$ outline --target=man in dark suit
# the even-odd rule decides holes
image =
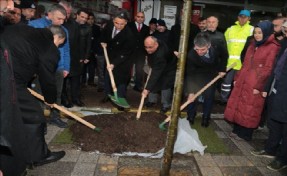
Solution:
[[[107,24],[103,31],[101,38],[101,43],[107,44],[107,50],[110,62],[110,65],[106,68],[112,70],[117,88],[118,96],[124,98],[126,97],[126,88],[131,76],[131,69],[132,63],[131,54],[133,53],[133,49],[135,44],[134,40],[133,35],[129,27],[127,27],[128,16],[126,12],[122,12],[114,16],[113,23]],[[108,73],[106,70],[105,77],[105,94],[112,94],[112,90],[110,78]]]
[[[145,19],[145,16],[143,12],[137,12],[137,13],[134,18],[135,18],[135,21],[128,23],[128,25],[133,33],[136,41],[136,43],[134,46],[134,51],[132,57],[133,60],[135,65],[135,83],[134,90],[138,91],[142,91],[143,87],[144,77],[143,65],[144,67],[146,53],[144,47],[144,40],[149,34],[149,27],[143,23]]]
[[[66,35],[64,31],[61,27],[57,26],[41,29],[37,29],[24,25],[13,25],[6,28],[4,32],[0,35],[1,41],[1,88],[0,135],[0,169],[6,175],[20,175],[25,169],[28,164],[38,166],[59,160],[65,155],[65,151],[53,152],[49,150],[44,137],[44,128],[46,121],[41,107],[38,101],[27,89],[28,82],[32,79],[33,75],[38,74],[43,94],[47,105],[51,106],[55,103],[57,94],[55,82],[55,74],[60,55],[57,47],[65,41]]]
[[[172,89],[174,86],[175,77],[177,62],[176,58],[173,56],[166,43],[152,36],[150,36],[145,39],[144,43],[148,56],[148,63],[152,70],[151,74],[146,87],[141,94],[145,97],[149,94],[148,101],[146,104],[156,104],[156,98],[154,94],[161,90],[161,100],[162,104],[161,113],[166,113],[171,106],[172,94]]]

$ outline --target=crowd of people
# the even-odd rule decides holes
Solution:
[[[47,122],[62,128],[67,128],[67,123],[61,120],[59,111],[53,108],[54,103],[61,104],[68,108],[74,106],[86,106],[81,99],[81,89],[87,85],[93,86],[97,85],[97,91],[102,92],[107,96],[101,101],[106,102],[113,93],[110,76],[108,70],[113,72],[119,98],[126,98],[128,84],[133,79],[135,84],[133,89],[141,93],[146,99],[145,106],[149,108],[155,106],[159,93],[161,98],[161,113],[165,113],[171,108],[178,56],[173,53],[179,50],[181,25],[179,20],[169,30],[164,20],[153,18],[149,20],[149,26],[144,24],[145,18],[144,12],[137,12],[131,22],[128,13],[124,11],[114,15],[112,21],[103,21],[100,25],[96,24],[93,12],[79,8],[75,14],[71,3],[63,0],[50,6],[45,16],[35,19],[36,5],[32,0],[26,0],[18,4],[11,1],[1,1],[0,17],[1,27],[1,90],[0,170],[6,175],[22,175],[27,166],[38,166],[59,160],[66,155],[64,151],[53,152],[49,150],[44,138]],[[190,34],[188,38],[188,50],[185,70],[184,95],[185,99],[193,99],[194,95],[205,85],[218,75],[223,77],[222,82],[212,85],[199,97],[187,106],[187,119],[192,126],[197,113],[197,106],[202,103],[203,109],[201,126],[208,128],[217,88],[220,92],[221,102],[227,105],[224,114],[225,119],[234,125],[229,137],[239,140],[251,141],[254,130],[266,123],[269,130],[269,134],[264,150],[250,152],[256,156],[275,158],[267,167],[272,170],[280,170],[287,167],[287,106],[283,103],[286,98],[287,56],[286,52],[287,40],[287,24],[286,17],[277,17],[271,21],[263,19],[253,26],[250,24],[251,14],[249,10],[240,10],[236,22],[223,33],[217,30],[219,20],[217,16],[201,17],[197,26],[190,22]],[[28,86],[44,95],[46,106],[42,105],[27,91]],[[49,121],[44,117],[43,110],[45,106],[51,107],[51,111]],[[102,46],[106,46],[110,63],[106,64]],[[146,85],[147,74],[143,68],[147,66],[152,71]],[[234,64],[230,71],[226,72],[227,68]],[[119,110],[125,109],[119,106]],[[98,77],[97,82],[94,75]]]

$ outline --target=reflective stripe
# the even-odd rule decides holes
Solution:
[[[246,43],[246,39],[230,39],[226,42],[233,42],[236,43],[234,42],[239,43]]]
[[[230,89],[221,89],[221,91],[230,92],[232,90]]]
[[[229,58],[234,59],[240,59],[240,56],[230,55]]]
[[[222,86],[229,87],[231,87],[231,84],[222,84]]]

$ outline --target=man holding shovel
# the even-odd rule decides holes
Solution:
[[[109,74],[107,70],[105,74],[105,91],[106,95],[113,95],[113,93],[115,98],[115,102],[126,98],[126,91],[128,83],[131,77],[132,58],[131,57],[135,43],[133,35],[129,27],[127,26],[128,16],[126,12],[121,12],[115,16],[112,23],[108,24],[104,29],[101,38],[101,43],[103,47],[107,50],[106,60],[110,61],[107,64],[107,69],[113,70],[112,72],[117,89],[117,91],[113,90],[111,83],[111,79]],[[120,101],[118,101],[118,105],[123,108]]]
[[[146,98],[149,93],[153,93],[148,96],[148,103],[156,103],[156,98],[154,93],[161,91],[161,99],[162,105],[161,112],[165,113],[171,106],[172,89],[174,85],[176,69],[177,61],[172,55],[171,51],[170,51],[165,43],[159,40],[152,36],[148,36],[145,40],[144,43],[148,56],[148,63],[152,70],[152,72],[148,81],[145,89],[143,90],[142,95]]]

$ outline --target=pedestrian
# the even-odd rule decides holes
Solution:
[[[70,56],[69,35],[67,30],[65,27],[61,26],[64,22],[67,16],[67,12],[66,11],[62,6],[58,4],[53,4],[55,5],[51,5],[46,16],[42,18],[30,21],[29,21],[28,25],[33,27],[36,28],[44,28],[53,24],[53,25],[57,25],[62,27],[65,31],[67,36],[65,41],[64,44],[59,47],[60,55],[60,61],[58,62],[58,66],[56,74],[57,94],[57,104],[61,104],[61,96],[64,78],[69,74],[70,68]],[[60,117],[60,113],[57,109],[52,109],[50,114],[50,118],[49,123],[57,126],[61,128],[67,128],[67,123],[61,120]]]
[[[107,24],[103,30],[101,38],[101,43],[107,44],[107,48],[108,56],[110,61],[110,65],[106,68],[112,70],[114,77],[117,89],[118,97],[126,98],[127,86],[131,78],[132,59],[131,56],[135,42],[133,35],[130,29],[127,25],[128,19],[128,14],[125,12],[121,12],[116,14],[113,20],[113,23]],[[114,94],[112,89],[110,79],[107,69],[105,72],[105,92],[106,96]],[[119,109],[123,110],[122,108]]]
[[[252,35],[254,27],[250,25],[251,14],[249,10],[241,10],[239,14],[238,15],[238,21],[236,21],[234,25],[228,28],[224,34],[226,39],[229,56],[227,66],[229,66],[233,63],[236,62],[236,66],[227,73],[222,83],[221,88],[221,98],[222,103],[226,103],[228,99],[232,89],[232,83],[235,75],[237,71],[241,69],[242,64],[240,54],[243,49],[246,42],[247,37]]]
[[[271,77],[272,82],[270,94],[268,98],[267,108],[268,114],[267,122],[267,126],[269,130],[269,134],[265,144],[263,150],[259,150],[251,151],[251,154],[257,156],[269,158],[275,158],[271,163],[267,165],[267,168],[274,171],[279,171],[287,167],[287,122],[286,105],[285,101],[287,97],[287,78],[287,63],[286,61],[287,57],[287,53],[286,49],[287,43],[285,39],[277,58],[277,62]],[[282,30],[284,30],[286,40],[287,26],[287,22],[284,22]]]
[[[148,26],[144,24],[145,19],[145,15],[144,12],[136,12],[138,13],[134,16],[135,20],[131,22],[127,23],[132,32],[134,36],[136,43],[133,48],[134,50],[132,56],[135,67],[135,86],[132,88],[136,91],[137,91],[141,92],[143,90],[145,73],[144,73],[143,69],[145,62],[145,58],[146,54],[144,46],[144,40],[149,34],[149,28]]]
[[[273,24],[269,21],[262,21],[257,24],[254,31],[254,40],[250,44],[248,48],[245,56],[244,63],[242,68],[237,74],[234,80],[234,87],[232,91],[225,110],[224,115],[225,119],[235,124],[230,135],[236,139],[240,140],[244,140],[251,141],[254,129],[258,127],[260,120],[265,100],[267,93],[265,86],[273,68],[275,59],[280,47],[280,45],[276,40],[273,33]]]
[[[52,107],[56,100],[56,93],[55,76],[54,76],[59,58],[59,53],[57,47],[65,41],[66,35],[62,28],[55,26],[43,29],[37,29],[24,25],[13,25],[6,28],[1,35],[1,53],[4,57],[1,60],[1,68],[9,67],[8,72],[3,69],[1,69],[1,111],[0,136],[1,140],[0,165],[0,170],[2,170],[4,175],[16,176],[24,174],[27,165],[38,166],[56,161],[64,157],[65,151],[52,152],[49,150],[44,137],[44,128],[46,121],[41,107],[37,100],[27,89],[27,85],[35,73],[38,75],[45,101],[48,106]]]
[[[148,64],[152,70],[150,77],[147,83],[146,88],[142,92],[143,97],[148,97],[146,104],[147,107],[151,107],[156,104],[157,100],[157,94],[160,90],[161,94],[161,101],[162,105],[161,109],[161,113],[165,113],[171,108],[172,96],[172,90],[174,86],[177,59],[173,55],[169,49],[166,43],[152,36],[148,36],[144,42],[145,48],[147,52]]]
[[[188,53],[186,64],[185,83],[185,95],[188,96],[188,99],[192,99],[196,93],[208,83],[215,77],[219,74],[223,76],[226,70],[227,57],[221,57],[221,52],[223,49],[219,48],[225,46],[220,45],[213,47],[209,34],[205,32],[202,32],[197,34],[194,40],[194,48],[190,49]],[[215,92],[215,85],[211,85],[203,94],[204,99],[203,106],[203,112],[201,126],[205,127],[209,126],[210,117],[213,105]],[[193,124],[196,116],[198,103],[197,99],[187,106],[187,119],[191,125]]]

